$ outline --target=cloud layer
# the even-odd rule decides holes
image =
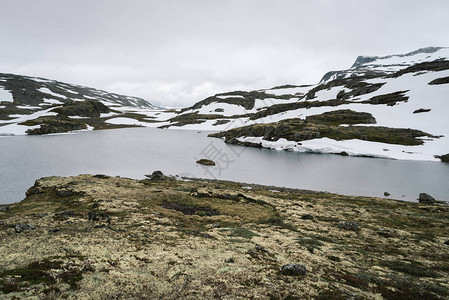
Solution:
[[[408,52],[425,46],[448,46],[449,2],[444,0],[436,1],[391,0],[367,1],[348,0],[344,1],[256,0],[221,1],[217,0],[164,1],[72,0],[3,0],[0,22],[0,72],[38,76],[85,85],[125,94],[142,97],[157,105],[170,106],[187,106],[217,92],[266,88],[282,84],[315,84],[327,70],[348,69],[358,55],[383,55]]]

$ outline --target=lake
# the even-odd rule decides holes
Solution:
[[[207,137],[208,132],[202,132],[183,130],[164,130],[152,128],[123,129],[85,132],[57,135],[0,137],[0,203],[5,204],[20,201],[25,197],[25,191],[40,177],[57,175],[62,176],[76,175],[85,173],[127,177],[141,179],[156,170],[160,170],[165,174],[218,179],[339,193],[346,195],[372,196],[383,197],[383,192],[389,192],[392,198],[413,201],[417,199],[419,193],[425,192],[440,200],[449,200],[449,164],[434,162],[404,161],[382,159],[349,157],[334,155],[300,153],[251,148],[224,144],[223,140]],[[207,167],[197,164],[196,159],[209,158],[217,162],[216,167]]]

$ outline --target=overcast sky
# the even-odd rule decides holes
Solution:
[[[283,84],[312,84],[318,82],[326,71],[350,68],[358,55],[384,55],[409,52],[427,46],[449,46],[449,0],[309,0],[180,0],[176,1],[128,0],[0,0],[0,72],[36,76],[89,86],[128,95],[142,97],[155,104],[166,106],[186,106],[219,92],[267,88]]]

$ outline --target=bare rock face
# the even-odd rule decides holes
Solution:
[[[436,201],[433,197],[426,193],[420,193],[418,199],[419,203],[428,204],[434,204]]]

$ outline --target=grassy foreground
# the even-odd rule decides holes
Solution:
[[[82,175],[73,177],[51,177],[39,179],[28,191],[26,199],[8,207],[0,207],[0,299],[235,299],[242,298],[265,299],[449,299],[449,207],[445,205],[427,205],[375,198],[342,196],[334,194],[250,185],[220,181],[181,181],[155,175],[152,179],[138,180],[100,175]],[[306,273],[296,274],[281,271],[282,265],[299,264],[305,267]]]

